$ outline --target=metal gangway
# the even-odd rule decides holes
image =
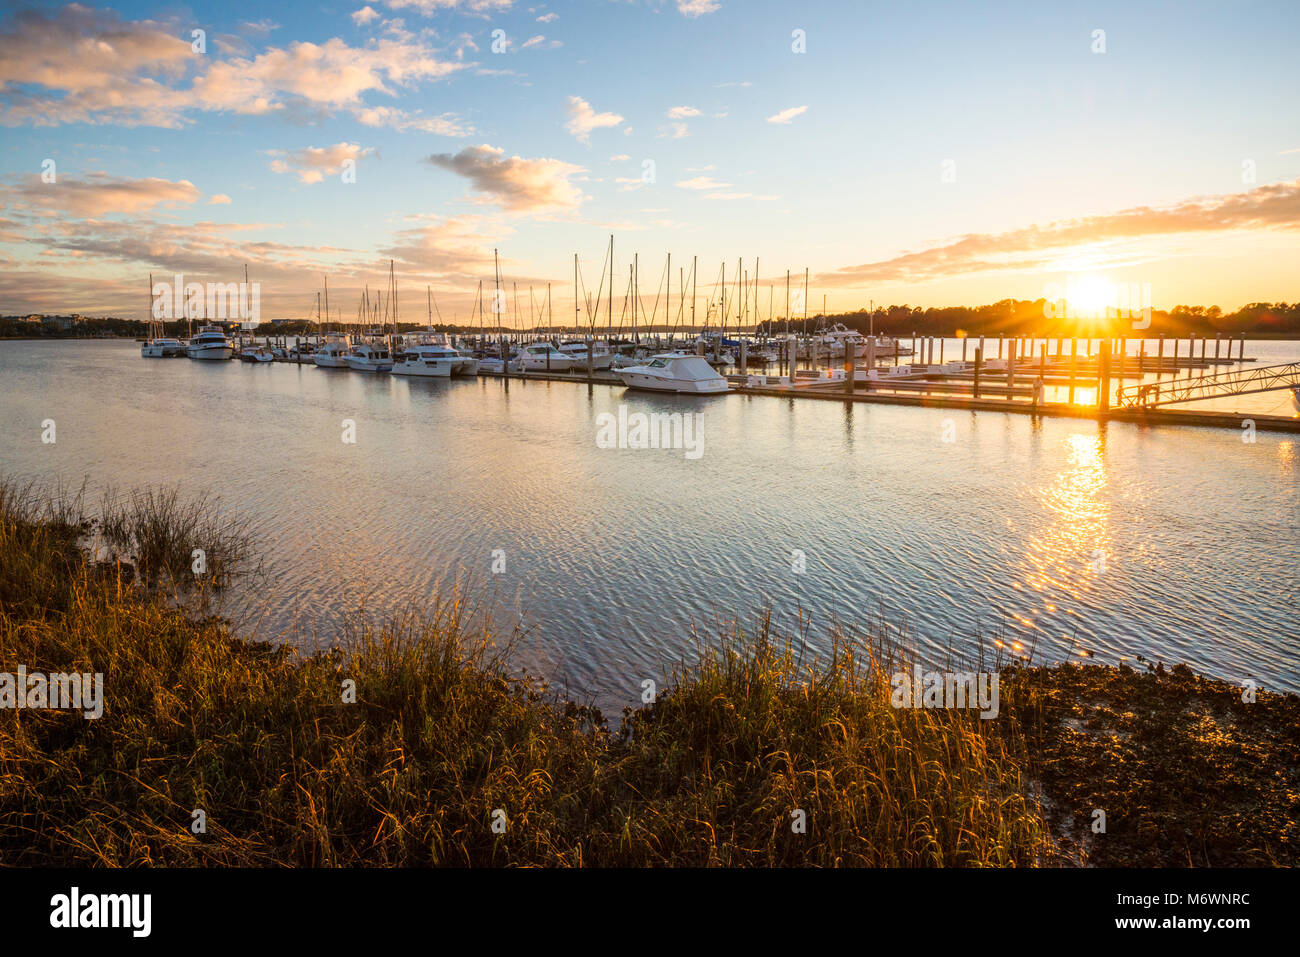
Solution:
[[[1173,379],[1167,381],[1120,387],[1117,393],[1117,404],[1124,408],[1148,408],[1156,406],[1229,396],[1300,387],[1300,362],[1281,365],[1269,366]]]

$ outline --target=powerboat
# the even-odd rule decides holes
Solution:
[[[1291,402],[1297,413],[1300,413],[1300,387],[1296,387],[1291,390]]]
[[[680,352],[655,355],[647,364],[617,370],[617,375],[627,387],[665,392],[700,394],[714,394],[728,392],[730,387],[726,379],[715,371],[703,357]]]
[[[187,348],[188,358],[199,360],[228,360],[234,355],[234,343],[219,326],[201,326],[199,333],[190,339]]]
[[[349,337],[344,336],[331,337],[313,353],[312,359],[317,367],[332,368],[349,368],[346,357],[351,345]]]
[[[574,367],[577,360],[572,356],[559,351],[549,343],[539,343],[525,347],[521,357],[522,369],[527,372],[566,372]],[[585,365],[585,356],[582,363]]]
[[[363,342],[356,345],[346,353],[345,358],[348,367],[354,371],[371,372],[390,372],[393,368],[393,361],[386,346],[378,343]]]
[[[391,370],[393,374],[400,375],[447,377],[461,375],[471,375],[477,372],[478,361],[471,357],[465,356],[454,349],[444,345],[419,344],[407,347],[405,351],[396,357]]]
[[[586,342],[577,341],[559,344],[558,351],[571,358],[574,363],[574,368],[586,371],[588,367],[588,346]],[[605,342],[593,342],[591,356],[590,371],[609,371],[615,358]]]
[[[174,338],[158,338],[145,341],[141,347],[141,356],[145,358],[160,358],[183,357],[187,354],[185,345],[179,340]]]
[[[274,356],[270,349],[264,345],[256,345],[240,351],[239,355],[239,359],[244,362],[253,363],[270,363],[274,361]]]

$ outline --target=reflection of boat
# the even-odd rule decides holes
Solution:
[[[356,345],[347,353],[345,357],[348,367],[354,371],[373,372],[390,372],[393,367],[393,362],[386,347],[380,344],[363,342]]]
[[[1296,387],[1291,390],[1291,401],[1294,408],[1296,409],[1297,413],[1300,413],[1300,387]]]
[[[144,341],[141,347],[141,356],[147,358],[158,358],[181,357],[186,356],[186,347],[179,340],[172,338],[158,338]]]
[[[199,360],[227,360],[231,358],[234,352],[234,345],[232,340],[226,336],[223,330],[217,326],[203,326],[197,335],[190,339],[187,348],[189,358]]]
[[[624,384],[630,388],[683,393],[710,394],[726,392],[729,388],[727,380],[716,372],[703,357],[681,353],[666,353],[654,356],[647,364],[618,370],[617,374]]]

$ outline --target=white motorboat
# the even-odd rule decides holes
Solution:
[[[314,349],[308,344],[304,342],[290,347],[276,347],[271,350],[274,360],[278,362],[301,364],[314,364]]]
[[[523,370],[527,372],[566,372],[573,368],[576,362],[574,357],[561,352],[549,343],[538,343],[526,347],[521,355],[520,360]]]
[[[712,394],[727,392],[730,388],[725,378],[717,373],[703,357],[678,352],[655,355],[647,364],[617,370],[617,374],[624,384],[630,388],[679,393]]]
[[[372,372],[378,373],[392,371],[394,363],[386,346],[379,343],[364,342],[355,345],[345,354],[345,359],[349,368],[355,371]]]
[[[180,340],[173,338],[156,338],[144,342],[141,347],[141,356],[145,358],[160,358],[183,357],[187,354],[186,347]]]
[[[274,361],[274,356],[271,350],[265,345],[255,345],[240,351],[239,358],[242,362],[255,363],[270,363]]]
[[[479,360],[461,354],[456,350],[444,345],[433,345],[421,344],[406,347],[405,351],[396,357],[391,370],[394,375],[402,375],[445,377],[476,374]]]
[[[1291,402],[1297,413],[1300,413],[1300,387],[1296,387],[1291,390]]]
[[[190,339],[187,348],[187,354],[189,358],[199,360],[228,360],[234,355],[234,343],[219,326],[203,326],[197,335]]]
[[[351,346],[350,339],[344,335],[339,337],[331,337],[313,353],[312,359],[317,367],[332,368],[348,368],[346,357]]]
[[[588,367],[588,343],[580,341],[563,343],[558,346],[558,351],[571,358],[575,368],[587,371]],[[590,371],[609,371],[615,358],[605,342],[591,342],[591,354]]]

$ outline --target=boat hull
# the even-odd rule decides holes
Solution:
[[[727,392],[730,388],[725,379],[713,380],[685,381],[664,378],[641,373],[623,371],[618,373],[620,379],[628,388],[648,391],[667,392],[683,394],[719,394]]]
[[[202,346],[190,347],[187,351],[188,358],[196,360],[215,361],[230,360],[234,352],[233,346],[226,346],[206,345]]]

